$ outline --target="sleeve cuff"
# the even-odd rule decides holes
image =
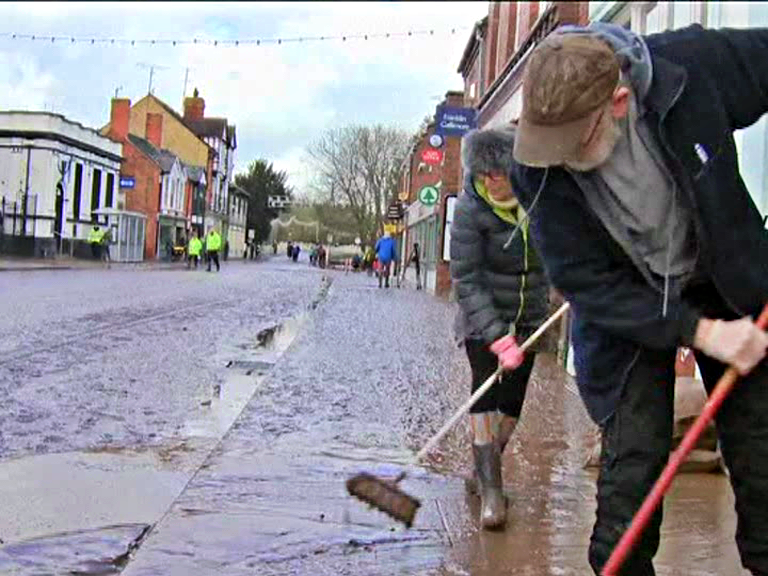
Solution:
[[[680,329],[681,341],[684,346],[692,347],[698,323],[702,316],[699,312],[687,304],[683,304],[681,308],[679,321],[680,323]]]

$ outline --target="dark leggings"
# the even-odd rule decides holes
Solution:
[[[497,410],[510,417],[519,418],[524,401],[529,378],[531,374],[535,358],[535,353],[527,353],[522,365],[514,371],[505,371],[502,376],[501,381],[493,385],[478,401],[470,410],[471,413],[489,412]],[[472,373],[472,392],[476,391],[498,367],[498,357],[490,351],[488,346],[478,340],[465,340],[465,346]]]
[[[220,267],[218,251],[209,251],[208,254],[208,270],[211,270],[211,264],[213,261],[216,265],[217,272],[220,268]]]

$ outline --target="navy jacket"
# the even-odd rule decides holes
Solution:
[[[646,117],[660,144],[670,170],[692,205],[700,254],[699,269],[709,277],[728,306],[737,314],[757,316],[768,297],[768,237],[757,209],[740,176],[733,132],[756,123],[768,109],[768,29],[708,30],[698,25],[646,37],[653,64],[653,82],[645,99]],[[579,387],[590,415],[600,423],[613,413],[631,364],[642,346],[660,349],[691,344],[700,313],[678,295],[671,294],[666,317],[662,317],[663,286],[650,284],[609,234],[585,202],[584,192],[567,170],[558,167],[545,170],[514,165],[511,176],[520,199],[531,215],[531,231],[551,281],[572,305],[574,317],[572,334]],[[533,210],[531,205],[540,187],[542,191]]]

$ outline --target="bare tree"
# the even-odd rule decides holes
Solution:
[[[357,126],[353,125],[329,130],[310,146],[307,151],[315,173],[315,190],[324,202],[348,208],[355,221],[359,236],[369,243],[373,241],[382,227],[388,204],[396,197],[399,172],[409,144],[409,135],[400,130],[379,125],[371,126]]]

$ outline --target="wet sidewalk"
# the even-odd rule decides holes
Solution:
[[[0,272],[16,272],[62,270],[99,270],[108,268],[104,263],[89,259],[72,258],[67,256],[53,258],[25,258],[0,256]],[[162,260],[147,260],[140,262],[112,262],[110,266],[111,270],[181,270],[186,269],[186,262],[170,262]],[[250,260],[236,259],[226,261],[222,260],[221,266],[238,265],[249,265],[256,262]],[[204,261],[197,270],[206,269]]]
[[[345,479],[359,471],[394,475],[466,397],[470,372],[462,352],[452,341],[453,306],[413,290],[377,290],[375,280],[361,274],[330,273],[333,283],[326,298],[306,320],[297,338],[262,381],[238,420],[201,467],[164,517],[153,527],[124,570],[126,576],[189,575],[497,575],[589,575],[586,557],[594,510],[594,473],[583,468],[595,434],[571,381],[548,354],[538,357],[520,426],[505,456],[505,488],[511,499],[508,530],[502,533],[480,532],[476,521],[478,501],[465,495],[460,474],[469,467],[469,447],[464,423],[447,437],[425,467],[411,467],[402,487],[423,502],[413,528],[408,530],[346,495]],[[690,475],[677,479],[667,502],[662,549],[657,559],[658,575],[740,575],[734,540],[733,500],[724,475]]]

